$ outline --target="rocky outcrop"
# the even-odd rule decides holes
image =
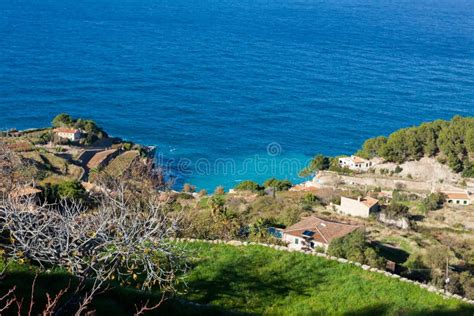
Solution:
[[[410,228],[410,224],[409,220],[405,217],[403,217],[396,219],[389,218],[385,213],[379,213],[378,217],[378,221],[387,225],[389,225],[397,227],[405,230]]]

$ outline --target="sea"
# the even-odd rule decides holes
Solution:
[[[210,191],[220,184],[229,190],[242,180],[250,179],[260,182],[271,177],[303,182],[298,173],[315,154],[337,155],[354,153],[368,137],[389,134],[397,129],[437,119],[449,119],[455,115],[474,116],[474,0],[137,0],[0,0],[0,130],[34,128],[48,125],[56,114],[63,112],[97,121],[109,134],[143,144],[157,146],[157,163],[166,171],[177,189],[186,182]]]

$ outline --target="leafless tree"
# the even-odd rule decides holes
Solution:
[[[130,188],[128,184],[118,181],[108,186],[98,199],[98,206],[93,210],[88,210],[80,203],[69,201],[55,205],[35,205],[33,201],[28,199],[17,199],[6,196],[0,203],[0,218],[1,232],[7,234],[10,239],[6,246],[8,256],[20,262],[31,261],[45,269],[54,266],[64,267],[72,274],[84,280],[89,278],[95,280],[92,289],[87,295],[83,295],[82,303],[86,309],[92,299],[104,286],[109,281],[116,281],[125,286],[133,286],[140,289],[160,288],[164,294],[174,291],[174,282],[177,274],[186,268],[186,253],[170,239],[175,236],[179,223],[179,218],[166,212],[157,194],[137,199],[135,195],[130,195]],[[143,312],[150,308],[145,303]]]
[[[70,314],[72,310],[75,316],[84,315],[94,315],[95,311],[89,308],[92,302],[92,298],[96,295],[103,293],[105,290],[98,291],[100,289],[94,287],[90,290],[86,290],[85,283],[81,281],[77,286],[75,290],[71,292],[71,283],[54,295],[50,295],[50,293],[46,293],[46,303],[42,306],[35,307],[36,309],[41,311],[40,315],[45,316],[61,315]],[[4,294],[0,299],[0,311],[1,315],[6,314],[12,314],[16,311],[17,316],[24,315],[32,316],[33,314],[35,305],[37,306],[36,282],[39,274],[36,274],[31,285],[31,292],[28,305],[25,304],[25,297],[19,298],[16,293],[16,286],[13,287]],[[61,301],[66,295],[70,295],[70,299]],[[144,304],[142,308],[147,308]]]
[[[44,270],[53,267],[61,267],[66,269],[73,275],[79,278],[81,285],[73,293],[74,303],[77,308],[77,315],[86,313],[94,297],[107,289],[107,284],[113,281],[125,286],[133,286],[140,289],[160,288],[165,300],[166,294],[174,291],[174,283],[177,273],[186,269],[186,253],[170,239],[175,236],[181,220],[162,206],[168,203],[159,198],[156,190],[167,188],[161,172],[153,168],[152,162],[148,159],[138,160],[125,172],[119,177],[105,175],[98,184],[101,192],[97,199],[94,209],[88,209],[77,201],[62,201],[55,205],[42,204],[38,206],[38,201],[29,196],[16,197],[8,192],[25,185],[18,177],[20,169],[25,167],[24,161],[4,143],[0,141],[0,192],[0,233],[10,238],[4,247],[9,258],[20,262],[33,262]],[[0,313],[15,306],[20,310],[24,300],[17,300],[14,288],[0,298]],[[48,295],[44,315],[59,309],[58,300],[71,290],[67,287],[54,296]],[[136,307],[138,316],[155,308],[160,304],[151,306],[147,302]],[[90,280],[86,289],[86,280]],[[33,296],[30,301],[33,305]]]

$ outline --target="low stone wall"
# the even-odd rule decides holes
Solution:
[[[245,242],[234,240],[229,241],[219,240],[205,240],[189,238],[176,238],[175,241],[182,242],[201,242],[213,244],[225,244],[233,246],[242,246],[255,245],[272,248],[279,251],[298,252],[323,258],[333,261],[336,261],[342,264],[348,264],[353,265],[370,272],[382,274],[393,279],[397,279],[401,282],[410,283],[425,289],[430,292],[435,293],[446,299],[455,299],[474,305],[474,300],[470,300],[459,295],[448,292],[442,289],[439,289],[431,285],[425,284],[402,277],[399,275],[391,273],[390,272],[371,267],[367,265],[341,258],[330,256],[324,253],[317,253],[312,251],[291,249],[285,246],[252,242]]]

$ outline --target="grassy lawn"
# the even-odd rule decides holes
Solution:
[[[465,305],[455,300],[446,300],[439,296],[409,284],[380,275],[368,272],[356,267],[298,253],[286,253],[259,246],[238,247],[197,243],[185,245],[195,252],[194,268],[185,278],[188,287],[182,287],[180,294],[183,298],[203,304],[210,304],[229,310],[253,314],[314,315],[386,315],[419,315],[432,314],[473,315],[474,307]]]
[[[157,304],[160,300],[162,296],[158,293],[154,293],[139,291],[135,289],[127,288],[111,285],[110,289],[104,293],[96,296],[89,310],[95,310],[97,315],[105,315],[124,316],[133,315],[136,311],[136,305],[140,306],[149,301],[150,305]],[[47,302],[47,294],[54,296],[60,291],[70,286],[70,294],[77,288],[78,280],[65,272],[57,271],[52,272],[39,274],[36,280],[34,292],[34,303],[32,315],[40,315]],[[32,284],[35,277],[35,268],[28,265],[19,265],[15,264],[10,266],[0,281],[0,296],[3,296],[10,289],[14,286],[16,287],[15,294],[19,300],[24,300],[21,315],[27,315],[30,302]],[[159,309],[147,313],[146,315],[194,315],[223,315],[223,311],[211,306],[194,306],[185,301],[171,298],[163,303]],[[16,307],[0,314],[1,315],[16,315]],[[70,295],[66,294],[60,302],[65,302],[70,299]],[[73,315],[73,311],[63,311],[62,315]],[[0,263],[0,267],[3,271],[3,263]],[[4,305],[0,304],[0,309]]]
[[[368,272],[356,267],[298,253],[287,253],[259,246],[236,247],[225,245],[211,245],[203,243],[189,243],[181,245],[189,250],[192,261],[191,269],[185,276],[181,276],[176,298],[170,299],[157,310],[147,315],[228,315],[234,313],[253,315],[448,315],[473,315],[474,307],[463,304],[456,300],[448,300],[412,285],[380,275]],[[145,301],[156,302],[160,299],[159,293],[147,293],[127,288],[113,286],[110,290],[95,298],[92,308],[96,310],[98,315],[131,315],[135,310],[135,305]],[[34,277],[34,268],[27,265],[14,265],[9,268],[4,278],[0,280],[0,293],[4,293],[14,285],[17,286],[16,295],[25,300],[24,314],[28,308],[32,281]],[[72,280],[71,289],[78,282],[66,273],[55,271],[41,274],[36,281],[34,314],[39,314],[46,301],[46,293],[53,295],[65,287]],[[189,304],[188,301],[199,303],[200,305]]]

